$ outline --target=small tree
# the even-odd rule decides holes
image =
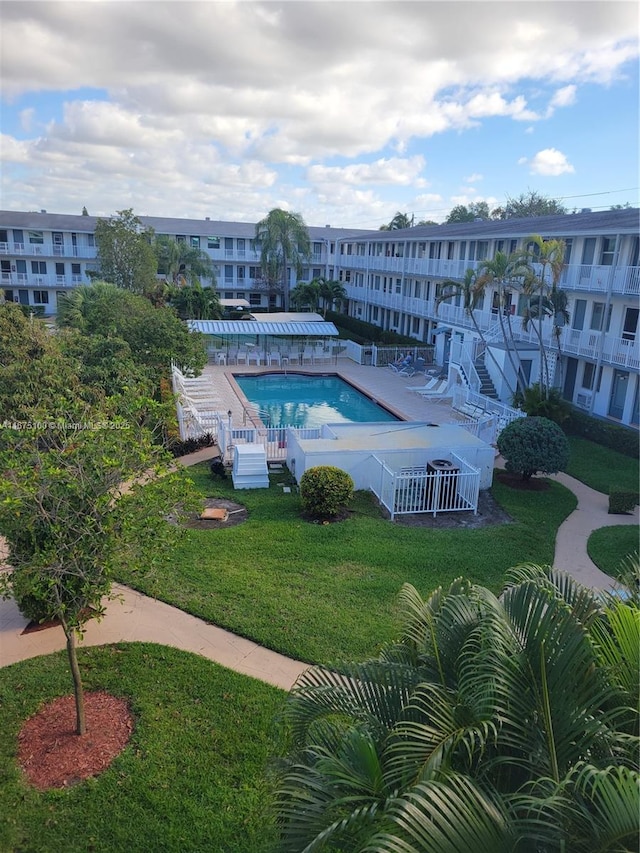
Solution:
[[[300,494],[303,507],[307,512],[317,518],[326,519],[335,517],[345,505],[349,503],[353,496],[354,485],[352,479],[348,473],[334,466],[316,466],[305,471],[300,480]]]
[[[143,227],[141,220],[133,214],[132,209],[118,210],[116,216],[109,219],[98,219],[95,228],[95,239],[98,252],[99,272],[97,277],[114,284],[119,287],[142,294],[153,291],[156,285],[157,258],[152,246],[153,230]]]
[[[104,415],[94,410],[74,413],[77,424],[36,431],[0,429],[0,529],[9,546],[9,562],[15,571],[15,589],[10,574],[2,575],[0,590],[5,597],[13,592],[29,616],[39,619],[58,619],[64,631],[76,702],[76,731],[80,735],[86,732],[83,688],[75,644],[87,621],[104,613],[104,597],[110,593],[114,570],[121,563],[150,565],[162,555],[176,535],[176,527],[170,526],[164,517],[177,506],[187,511],[195,505],[186,480],[172,471],[152,443],[149,432],[129,424],[100,420]],[[144,487],[150,476],[165,475]]]
[[[528,480],[537,473],[550,474],[565,470],[569,460],[569,442],[561,428],[555,422],[543,417],[525,417],[511,422],[498,436],[497,446],[505,461],[507,471],[520,473],[523,480]]]

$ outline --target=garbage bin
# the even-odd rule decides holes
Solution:
[[[447,459],[436,459],[427,463],[427,474],[438,475],[430,478],[430,491],[437,505],[432,508],[436,511],[456,509],[456,497],[457,479],[460,469]]]

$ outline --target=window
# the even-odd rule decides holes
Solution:
[[[72,263],[71,266],[71,271],[72,275],[76,275],[80,276],[81,274],[81,267],[80,263]]]
[[[640,312],[638,308],[633,308],[627,307],[625,311],[624,324],[623,326],[622,339],[626,341],[635,342],[637,330],[639,314]]]
[[[447,259],[449,260],[453,260],[454,256],[454,247],[455,245],[453,241],[449,241],[447,245]]]
[[[477,251],[476,256],[478,260],[483,260],[487,258],[488,252],[488,241],[484,240],[482,241],[478,241],[477,247]]]
[[[584,366],[583,376],[582,381],[582,388],[589,390],[593,390],[594,381],[595,375],[595,365],[591,363],[587,362]]]
[[[229,280],[233,279],[233,266],[231,265],[225,265],[224,270],[224,274],[225,280]]]
[[[186,235],[176,235],[176,242],[181,243],[186,243]]]
[[[471,260],[475,260],[476,256],[476,241],[470,241],[469,246],[469,254],[468,259]]]
[[[429,246],[429,259],[440,259],[441,255],[441,251],[442,245],[441,241],[436,242],[431,242]]]
[[[319,268],[313,268],[312,271],[312,278],[314,279],[318,279],[322,277],[322,270]]]
[[[240,299],[244,299],[246,298],[245,293],[246,292],[238,291],[236,295],[236,298],[240,300]]]
[[[44,243],[43,236],[43,231],[29,231],[29,243],[32,244],[41,245]]]
[[[244,281],[245,275],[245,266],[238,266],[237,269],[237,279],[240,281]]]
[[[57,263],[56,262],[55,267],[56,276],[62,276],[62,278],[65,274],[65,267],[64,263]]]
[[[400,313],[394,310],[393,315],[393,325],[398,328],[400,321]]]
[[[194,248],[199,249],[200,247],[200,237],[198,236],[191,236],[190,241],[191,247]]]
[[[511,239],[510,244],[509,253],[512,253],[516,251],[518,243],[517,239]]]
[[[503,252],[504,254],[505,240],[497,240],[496,243],[495,248],[496,252]]]
[[[89,247],[94,247],[95,245],[95,238],[93,233],[87,235],[87,243]]]
[[[47,291],[39,290],[34,290],[34,304],[49,304],[49,295]]]
[[[418,299],[422,297],[421,296],[422,285],[420,281],[416,281],[414,287],[414,297]]]
[[[416,317],[412,317],[412,333],[415,334],[419,334],[420,328],[420,319]]]
[[[261,294],[257,293],[249,293],[249,301],[250,305],[255,307],[261,305]]]
[[[0,243],[8,243],[8,233],[6,229],[0,229]]]
[[[230,300],[234,299],[234,293],[230,291],[226,291],[228,292],[224,292],[224,299]]]
[[[254,280],[260,277],[260,270],[259,268],[254,266],[250,266],[249,269],[249,278],[254,279]]]
[[[615,237],[604,237],[602,243],[600,262],[601,265],[612,265],[614,257],[616,241]]]
[[[32,274],[37,275],[46,275],[47,271],[46,266],[46,262],[38,261],[31,261],[31,268]]]
[[[605,303],[599,302],[594,302],[593,305],[590,329],[594,331],[604,331],[608,333],[609,329],[612,310],[612,305],[609,305],[605,323]]]
[[[8,302],[14,302],[14,294],[13,290],[7,289],[5,289],[4,292],[5,300]]]
[[[564,263],[568,265],[570,262],[573,242],[573,238],[565,238],[565,246]]]
[[[466,256],[466,251],[467,245],[466,241],[461,241],[460,246],[459,260],[465,260]]]
[[[595,247],[596,243],[596,238],[586,238],[583,245],[582,262],[583,265],[592,265],[594,260]]]
[[[207,244],[208,248],[213,248],[217,249],[220,248],[220,238],[218,237],[213,237],[211,236],[207,238]]]
[[[576,330],[584,330],[584,322],[586,310],[586,300],[582,299],[576,299],[574,307],[573,316],[572,328]]]
[[[346,270],[345,272],[345,276],[344,278],[345,282],[349,283],[351,280],[351,270]]]

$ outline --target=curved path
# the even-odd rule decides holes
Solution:
[[[308,665],[288,658],[164,603],[136,592],[126,587],[115,585],[114,590],[120,599],[110,603],[103,621],[88,623],[83,642],[87,645],[99,645],[124,641],[141,641],[169,645],[198,654],[243,674],[251,676],[288,691]],[[600,571],[589,558],[586,551],[587,540],[592,530],[602,527],[623,524],[638,524],[638,506],[632,516],[608,515],[608,497],[563,474],[554,477],[578,496],[578,507],[558,529],[554,565],[571,574],[582,584],[599,589],[611,587],[612,579]],[[13,601],[0,601],[0,666],[63,649],[66,641],[60,627],[23,633],[27,623]],[[207,459],[211,456],[211,448],[183,458],[182,463],[188,466]]]

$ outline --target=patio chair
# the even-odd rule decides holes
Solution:
[[[281,365],[281,356],[279,352],[270,352],[267,356],[267,363],[270,365],[274,364]]]
[[[422,391],[416,391],[425,399],[440,399],[452,396],[450,392],[447,391],[449,382],[448,379],[444,379],[437,382],[433,387],[428,390]]]
[[[236,356],[236,360],[238,365],[243,364],[247,365],[248,353],[246,350],[238,350]]]
[[[407,386],[407,390],[416,391],[414,392],[423,393],[429,391],[437,385],[439,380],[435,377],[431,377],[424,385],[416,386]]]

